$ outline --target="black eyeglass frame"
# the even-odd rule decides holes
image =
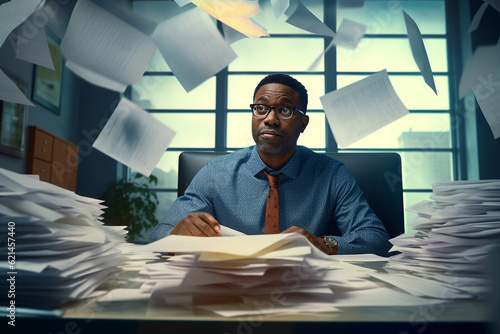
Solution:
[[[265,104],[261,104],[260,103],[256,104],[250,104],[250,107],[253,115],[260,118],[264,118],[268,116],[272,109],[274,109],[276,114],[279,119],[290,119],[294,116],[294,111],[298,111],[299,112],[303,115],[305,115],[305,113],[299,109],[291,106],[280,105],[276,106],[270,106]],[[292,110],[291,116],[287,118],[283,118],[277,111],[276,113],[276,108],[280,108],[278,107],[289,108]],[[259,115],[255,114],[254,109],[255,106],[263,106],[269,108],[265,115]]]

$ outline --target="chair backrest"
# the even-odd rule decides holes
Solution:
[[[363,191],[366,199],[373,210],[383,223],[391,238],[398,236],[404,232],[403,191],[402,193],[401,170],[401,159],[398,153],[324,153],[327,155],[341,161],[355,178]],[[178,191],[178,196],[182,196],[192,179],[199,170],[211,160],[219,156],[226,154],[228,152],[220,152],[206,151],[204,152],[182,152],[179,158]]]

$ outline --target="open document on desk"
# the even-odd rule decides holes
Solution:
[[[150,305],[157,307],[178,305],[186,307],[198,307],[228,317],[252,314],[273,314],[319,312],[336,312],[339,307],[396,305],[409,306],[440,303],[440,300],[417,297],[397,289],[393,289],[390,285],[371,276],[376,270],[352,264],[358,261],[375,261],[384,262],[388,259],[370,254],[365,255],[349,256],[344,261],[342,256],[328,256],[316,248],[302,234],[286,234],[254,235],[233,236],[213,238],[172,235],[142,247],[144,251],[177,253],[160,262],[147,263],[141,271],[142,286],[130,298],[136,300],[141,298],[149,300]],[[113,293],[112,297],[103,299],[107,303],[123,300],[121,293]]]

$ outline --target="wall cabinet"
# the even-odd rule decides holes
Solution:
[[[72,191],[76,190],[78,159],[78,146],[60,138],[36,126],[29,126],[29,140],[27,166],[27,174],[38,174],[41,180],[52,183],[59,186]]]

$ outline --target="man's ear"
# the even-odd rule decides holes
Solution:
[[[303,115],[301,121],[302,125],[301,129],[301,133],[303,133],[307,126],[309,122],[309,116],[307,115]]]

